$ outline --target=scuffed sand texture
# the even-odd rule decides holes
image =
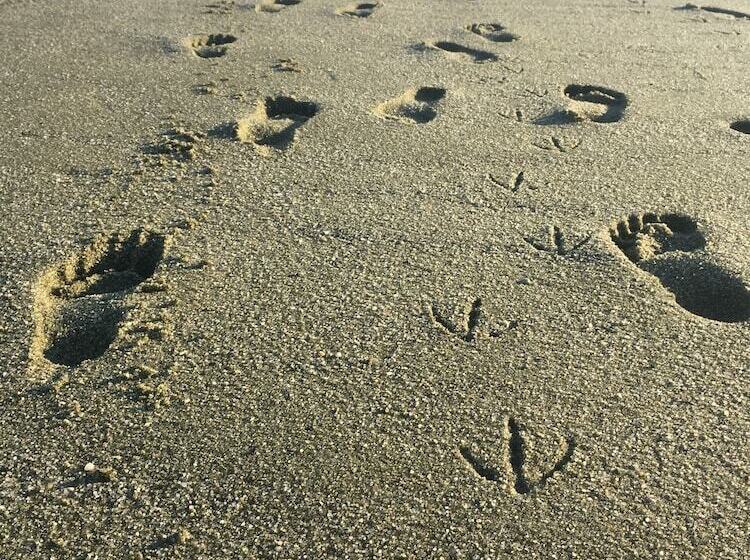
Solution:
[[[0,131],[0,559],[265,559],[322,558],[527,559],[746,559],[750,521],[750,189],[750,6],[740,0],[704,5],[665,1],[351,0],[123,0],[119,2],[0,0]]]

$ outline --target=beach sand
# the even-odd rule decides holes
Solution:
[[[738,0],[697,7],[673,1],[397,1],[258,0],[62,1],[0,0],[0,209],[0,559],[261,558],[746,558],[750,525],[750,188],[750,3]]]

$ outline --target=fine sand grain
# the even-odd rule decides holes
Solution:
[[[747,558],[750,506],[750,6],[745,0],[699,5],[661,0],[454,0],[334,0],[57,0],[0,0],[0,208],[0,559],[275,558],[520,559]]]

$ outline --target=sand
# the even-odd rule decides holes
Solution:
[[[671,1],[411,1],[173,0],[120,2],[0,0],[0,131],[0,365],[0,559],[271,558],[745,558],[750,526],[750,235],[750,17],[744,0],[697,6]]]

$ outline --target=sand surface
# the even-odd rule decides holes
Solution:
[[[323,0],[0,1],[0,559],[477,558],[746,558],[750,525],[750,188],[750,2],[727,0],[700,7],[672,1],[394,0],[365,4]]]

